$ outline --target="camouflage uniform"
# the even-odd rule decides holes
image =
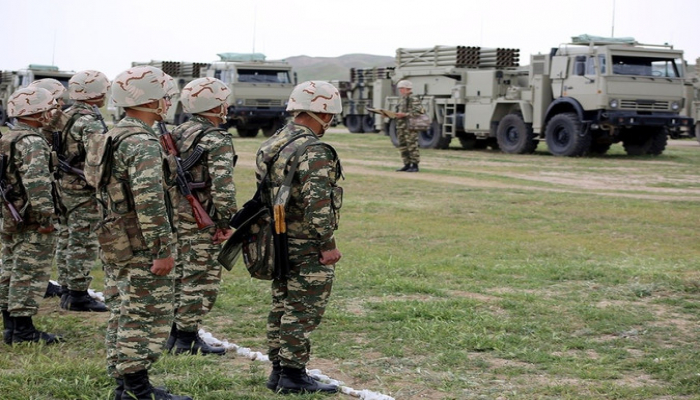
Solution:
[[[61,185],[64,202],[68,212],[66,220],[68,235],[64,257],[58,261],[59,269],[59,283],[70,290],[79,291],[87,291],[92,280],[90,272],[97,258],[98,244],[96,237],[91,231],[91,227],[99,221],[101,216],[95,196],[95,189],[88,185],[84,180],[73,174],[61,172],[59,181]],[[74,105],[65,111],[70,122],[66,132],[62,132],[63,140],[61,152],[75,169],[84,169],[85,150],[84,143],[87,136],[91,134],[102,134],[104,130],[91,107],[87,103],[76,101]]]
[[[414,95],[401,96],[398,106],[397,112],[406,113],[406,117],[396,119],[396,132],[399,145],[398,146],[404,165],[413,164],[419,164],[420,160],[418,137],[418,131],[409,129],[408,126],[408,118],[414,117],[423,113],[423,109],[421,101],[419,97]]]
[[[322,265],[319,261],[319,254],[323,251],[335,249],[334,231],[337,227],[340,207],[340,189],[336,184],[341,174],[341,166],[334,149],[330,145],[317,141],[309,145],[302,156],[293,180],[289,202],[285,213],[289,246],[290,276],[286,281],[276,279],[272,283],[272,309],[268,317],[267,334],[269,350],[269,356],[272,361],[279,360],[282,367],[304,369],[309,360],[310,352],[309,335],[320,323],[330,296],[335,270],[335,265]],[[259,183],[267,170],[265,161],[295,136],[314,133],[303,125],[291,123],[260,145],[256,161],[257,167],[256,175]],[[269,172],[269,178],[278,186],[282,184],[284,174],[290,167],[289,160],[306,139],[299,139],[284,148]],[[268,199],[273,198],[273,193],[265,193]]]
[[[203,318],[212,308],[218,294],[221,277],[221,267],[216,258],[221,248],[221,244],[212,244],[212,238],[217,228],[226,230],[230,218],[237,209],[235,197],[236,191],[233,179],[235,152],[230,134],[224,131],[214,129],[214,125],[207,119],[198,115],[193,115],[192,119],[177,127],[172,134],[178,148],[182,160],[186,160],[198,145],[204,152],[203,158],[188,171],[194,182],[204,182],[206,187],[192,191],[215,223],[215,227],[205,230],[198,230],[189,202],[181,195],[178,208],[178,257],[176,268],[175,300],[176,304],[175,321],[178,330],[194,332]],[[209,130],[205,135],[201,133]]]
[[[40,130],[20,122],[0,138],[0,150],[2,154],[11,155],[5,170],[7,184],[12,186],[12,191],[18,199],[13,202],[25,221],[22,225],[17,225],[12,218],[7,207],[2,206],[2,215],[3,266],[0,278],[0,309],[9,310],[11,317],[29,317],[38,313],[39,301],[43,296],[46,289],[52,264],[55,237],[53,233],[44,234],[37,232],[37,227],[50,226],[55,218],[56,199],[52,186],[54,179],[51,169],[51,152]],[[10,143],[19,137],[22,137],[14,144]]]

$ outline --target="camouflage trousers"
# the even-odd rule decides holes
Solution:
[[[178,330],[191,332],[197,331],[204,315],[211,311],[219,292],[222,271],[221,264],[216,260],[223,244],[213,244],[212,239],[215,229],[199,231],[195,223],[180,218],[178,224],[178,256],[175,269],[175,320]]]
[[[329,300],[335,273],[335,265],[320,265],[318,251],[304,251],[304,244],[290,239],[290,246],[291,277],[285,281],[273,280],[271,287],[272,295],[272,308],[268,316],[267,327],[268,353],[270,360],[279,359],[282,366],[301,369],[306,366],[310,358],[311,342],[308,335],[318,327],[324,314]]]
[[[39,303],[45,293],[49,278],[53,261],[53,255],[55,240],[55,234],[41,234],[35,231],[0,235],[2,243],[2,272],[0,272],[0,309],[9,310],[12,317],[37,315]]]
[[[110,377],[119,378],[125,374],[147,369],[159,359],[169,335],[173,312],[173,273],[166,276],[157,276],[151,273],[152,259],[149,252],[136,252],[134,257],[124,263],[104,263],[105,285],[104,291],[105,301],[110,313],[107,323],[106,337],[107,371]]]
[[[409,130],[405,120],[398,120],[396,128],[396,131],[398,143],[398,149],[401,155],[404,165],[412,163],[418,164],[420,161],[418,138],[418,131],[414,130]]]
[[[92,278],[89,273],[94,266],[97,258],[99,246],[96,235],[91,228],[102,218],[94,194],[89,191],[78,191],[64,190],[62,198],[64,204],[68,210],[67,221],[64,228],[67,232],[62,235],[59,229],[59,238],[56,248],[58,279],[59,285],[66,286],[71,290],[85,291],[89,288]]]

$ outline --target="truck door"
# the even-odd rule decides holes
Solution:
[[[598,95],[599,76],[597,73],[598,69],[595,56],[583,55],[578,55],[573,58],[573,64],[569,76],[564,82],[563,95],[577,100],[582,105],[585,110],[591,110],[601,108],[598,104],[599,94]]]
[[[553,56],[551,63],[550,77],[552,84],[552,94],[555,99],[563,95],[563,83],[567,76],[568,68],[568,62],[569,58],[566,56]]]

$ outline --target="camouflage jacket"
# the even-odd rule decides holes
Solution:
[[[68,119],[61,134],[61,149],[58,149],[59,155],[63,157],[69,162],[72,167],[83,170],[86,155],[85,148],[85,144],[87,136],[94,133],[101,134],[104,132],[104,128],[97,118],[91,106],[85,102],[76,101],[73,106],[65,110],[65,114]],[[60,172],[60,182],[63,189],[72,190],[82,190],[90,192],[95,191],[86,182],[74,175]]]
[[[215,127],[210,121],[203,117],[194,114],[193,118],[172,130],[172,137],[176,144],[182,161],[186,161],[198,146],[203,153],[200,159],[187,171],[193,183],[204,183],[205,187],[201,189],[196,189],[192,191],[215,223],[218,228],[228,228],[228,221],[237,210],[236,191],[233,178],[236,156],[231,136],[228,132],[214,129]],[[178,206],[178,214],[181,219],[193,222],[194,218],[188,201],[181,195]],[[204,134],[209,129],[213,130]]]
[[[342,169],[334,148],[320,141],[315,141],[307,147],[300,159],[298,168],[293,177],[289,201],[286,208],[287,235],[291,239],[297,239],[315,241],[319,251],[327,251],[335,248],[334,231],[338,228],[339,212],[342,202],[342,188],[337,186],[337,182],[342,176]],[[272,187],[263,189],[263,196],[268,202],[276,195],[276,191],[281,185],[290,167],[290,161],[297,149],[308,139],[302,138],[294,141],[280,150],[287,143],[293,138],[300,135],[314,135],[310,129],[302,125],[290,123],[280,131],[265,141],[258,150],[256,158],[256,176],[258,185],[268,170],[267,163],[272,162],[268,177]],[[279,150],[279,158],[273,158]]]
[[[5,168],[5,183],[12,187],[12,202],[24,219],[24,227],[35,225],[48,226],[56,215],[56,205],[60,200],[54,190],[53,185],[54,179],[50,148],[41,131],[18,121],[16,126],[0,138],[0,152],[7,157],[7,164]],[[5,212],[7,207],[3,207],[3,230],[7,231],[11,222]]]
[[[413,94],[406,96],[401,96],[398,103],[397,108],[397,112],[408,114],[406,117],[397,119],[397,128],[403,129],[408,127],[408,119],[419,115],[424,113],[424,108],[423,108],[421,100],[419,96]]]
[[[107,205],[108,217],[121,218],[125,219],[131,245],[134,251],[149,251],[155,260],[171,256],[170,246],[174,244],[172,221],[172,208],[168,191],[171,185],[169,177],[172,166],[165,162],[166,157],[158,139],[158,135],[148,126],[140,120],[130,117],[125,117],[112,129],[107,134],[112,137],[128,134],[119,144],[113,153],[110,182],[101,190],[101,196]]]

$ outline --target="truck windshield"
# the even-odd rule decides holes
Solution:
[[[655,77],[677,78],[682,77],[682,70],[679,66],[683,64],[679,60],[668,58],[646,57],[616,56],[612,55],[612,74],[617,75],[644,76]]]
[[[291,83],[288,71],[284,70],[271,70],[249,69],[238,69],[238,82],[261,83]]]

